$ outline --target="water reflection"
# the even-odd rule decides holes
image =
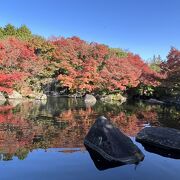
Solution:
[[[94,107],[86,107],[83,101],[79,99],[79,100],[58,98],[51,98],[45,103],[37,101],[27,101],[15,103],[10,102],[0,106],[0,159],[5,161],[12,160],[15,156],[22,160],[26,158],[30,152],[35,149],[62,148],[66,148],[60,152],[71,153],[79,151],[85,151],[83,143],[84,138],[92,124],[93,124],[97,116],[104,115],[111,119],[113,123],[117,125],[126,135],[133,137],[145,126],[166,126],[180,128],[179,113],[175,108],[148,105],[141,103],[132,103],[121,105],[122,106],[117,105],[101,104],[99,101]]]

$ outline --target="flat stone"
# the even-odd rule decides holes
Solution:
[[[137,134],[136,141],[141,142],[139,143],[150,145],[148,146],[153,146],[164,149],[172,151],[176,151],[180,153],[180,130],[175,129],[171,128],[161,127],[146,127]]]
[[[140,150],[133,142],[129,137],[125,135],[117,128],[107,119],[102,116],[98,118],[97,119],[89,131],[85,138],[84,142],[85,146],[95,151],[101,155],[104,159],[110,162],[116,162],[125,164],[129,164],[138,163],[144,159],[144,155],[143,154]]]

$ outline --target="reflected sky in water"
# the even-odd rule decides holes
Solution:
[[[147,180],[157,179],[170,180],[176,180],[180,179],[180,161],[177,159],[168,158],[157,154],[146,151],[140,144],[134,141],[134,137],[144,126],[166,126],[180,129],[179,110],[174,107],[164,107],[157,105],[150,105],[139,102],[127,103],[123,105],[115,104],[103,104],[99,102],[93,107],[87,107],[82,100],[49,98],[47,102],[31,101],[27,101],[21,102],[13,101],[0,106],[0,165],[1,179],[5,180],[8,179],[29,179],[33,180],[40,179],[50,179],[54,180],[59,179],[67,180],[74,179],[82,180],[87,179],[108,179]],[[95,120],[99,115],[104,115],[112,120],[111,121],[135,142],[145,155],[145,159],[138,165],[127,165],[100,171],[96,168],[93,162],[83,144],[84,137]]]

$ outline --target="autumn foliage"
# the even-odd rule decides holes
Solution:
[[[163,62],[161,65],[161,67],[164,72],[166,76],[166,77],[162,82],[161,86],[162,88],[163,86],[165,95],[172,96],[176,97],[176,98],[180,96],[180,51],[172,47],[167,57],[167,62]]]
[[[34,53],[34,49],[30,47],[30,44],[12,37],[0,41],[0,81],[1,91],[6,91],[6,93],[9,89],[7,88],[12,88],[14,84],[15,85],[20,88],[21,84],[22,85],[22,81],[20,80],[25,80],[23,81],[24,83],[23,84],[27,84],[26,81],[31,81],[31,79],[36,78],[42,72],[44,67],[46,63],[45,60],[44,60],[40,58]]]
[[[1,73],[0,76],[0,91],[3,92],[10,93],[12,90],[13,86],[16,82],[17,81],[21,78],[21,75],[17,73],[18,74],[7,74]]]
[[[142,83],[154,85],[154,86],[158,84],[157,80],[158,74],[149,68],[138,55],[135,55],[129,52],[122,51],[125,55],[120,57],[115,53],[114,54],[108,46],[95,43],[88,43],[83,41],[76,37],[66,39],[62,38],[52,40],[52,43],[56,46],[55,55],[55,61],[58,62],[59,68],[59,73],[58,78],[61,84],[67,87],[72,91],[89,91],[89,92],[101,90],[107,90],[111,91],[116,90],[125,90],[129,87],[135,87]]]
[[[153,70],[142,60],[140,56],[120,49],[111,48],[105,45],[96,43],[89,43],[77,37],[65,38],[58,38],[54,37],[48,40],[45,39],[39,36],[34,35],[24,26],[17,28],[11,25],[7,25],[5,28],[1,28],[0,47],[0,91],[8,92],[14,88],[20,92],[27,87],[33,91],[43,91],[43,87],[50,81],[54,79],[58,80],[61,87],[67,89],[69,93],[86,92],[99,92],[101,91],[108,92],[116,90],[125,91],[130,88],[140,87],[141,85],[154,87],[160,84],[160,79],[162,79],[162,74]],[[176,64],[172,65],[179,56],[177,51],[172,49],[168,57],[168,61],[166,66],[168,70],[165,74],[169,74],[169,71],[173,72],[175,74],[179,71],[176,67]]]

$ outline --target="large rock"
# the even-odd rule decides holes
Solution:
[[[3,101],[3,104],[6,100],[6,99],[2,93],[1,91],[0,94],[0,98],[1,104]]]
[[[22,99],[22,95],[16,91],[14,89],[9,95],[8,93],[8,98],[11,99]]]
[[[144,156],[138,147],[134,144],[130,138],[125,135],[117,128],[111,124],[109,120],[102,116],[96,119],[96,121],[86,136],[84,142],[85,146],[95,151],[100,154],[103,158],[110,162],[116,162],[126,164],[138,163],[143,160]]]
[[[125,102],[126,102],[127,98],[122,96],[121,94],[111,94],[104,96],[99,99],[104,102],[109,103],[117,102],[117,101],[121,103],[121,104]]]
[[[86,105],[88,106],[92,106],[96,104],[96,99],[93,95],[87,94],[86,93],[84,100]]]
[[[172,129],[174,128],[158,127],[146,127],[137,134],[136,141],[137,141],[143,144],[156,147],[170,151],[175,151],[180,153],[180,130]]]

